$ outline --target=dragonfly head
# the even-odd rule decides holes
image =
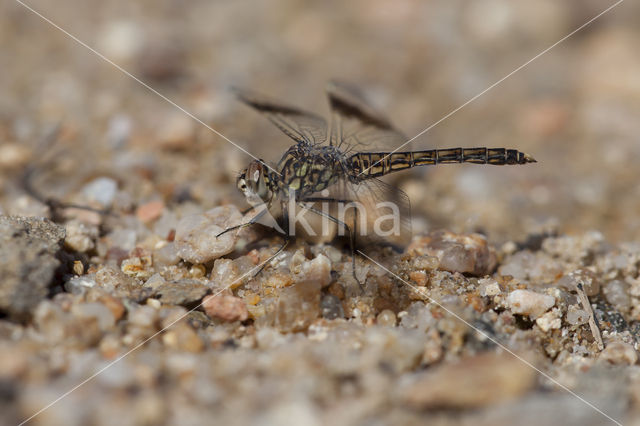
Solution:
[[[249,164],[247,168],[241,172],[237,179],[237,188],[243,193],[250,205],[268,203],[272,200],[274,193],[271,188],[272,184],[269,170],[265,163],[261,160],[255,160]]]

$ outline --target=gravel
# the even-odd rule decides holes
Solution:
[[[61,249],[65,238],[65,229],[45,219],[0,216],[0,283],[0,311],[16,319],[28,317],[39,302],[47,296],[56,270],[62,264],[57,256]]]

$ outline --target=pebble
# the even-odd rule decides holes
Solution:
[[[187,148],[195,139],[195,126],[196,124],[191,117],[181,113],[173,113],[164,120],[158,130],[158,140],[161,146],[166,149],[171,149],[175,150]]]
[[[105,25],[100,31],[98,35],[98,41],[101,50],[105,51],[106,56],[118,62],[131,60],[140,52],[144,38],[144,33],[133,21],[121,20],[113,20]]]
[[[418,301],[411,304],[406,311],[404,311],[398,314],[398,318],[400,319],[400,325],[405,328],[416,328],[423,332],[436,325],[436,321],[428,307],[422,301]]]
[[[178,255],[181,259],[193,263],[205,263],[211,260],[216,259],[229,253],[234,249],[236,240],[237,230],[229,232],[216,239],[216,235],[228,228],[241,224],[242,215],[235,206],[221,206],[210,210],[203,214],[190,215],[185,217],[178,223],[174,240]]]
[[[306,282],[317,282],[321,287],[325,287],[332,282],[331,271],[331,262],[328,257],[322,254],[318,254],[314,259],[307,261],[302,261],[298,266],[290,266],[294,275],[294,280],[302,285]],[[295,264],[293,258],[291,264]]]
[[[514,290],[508,295],[507,300],[508,306],[514,314],[528,315],[531,319],[535,319],[545,313],[549,309],[555,305],[555,297],[543,294],[542,294],[528,290]]]
[[[175,243],[171,242],[161,246],[153,251],[153,257],[154,263],[158,265],[165,266],[175,265],[180,262],[180,258],[178,255],[178,251]]]
[[[476,356],[463,359],[458,362],[448,363],[414,375],[408,384],[401,384],[398,393],[401,401],[415,408],[421,409],[434,408],[463,409],[477,408],[498,403],[520,396],[535,386],[536,378],[536,371],[518,359],[509,354],[484,353]]]
[[[426,286],[428,281],[428,277],[425,271],[413,271],[409,273],[409,277],[417,286],[422,287]]]
[[[201,352],[204,348],[204,343],[195,330],[186,322],[179,322],[174,324],[167,330],[163,333],[162,338],[164,345],[170,348],[193,353]]]
[[[88,289],[97,286],[95,279],[87,276],[81,276],[79,277],[74,277],[68,280],[64,285],[65,290],[70,293],[75,294],[84,294]]]
[[[305,331],[312,322],[320,316],[321,312],[320,308],[321,294],[321,282],[317,280],[307,280],[281,289],[275,307],[274,326],[283,332]]]
[[[99,234],[98,226],[86,224],[76,219],[68,221],[65,225],[66,236],[64,242],[66,247],[71,250],[83,253],[90,251],[95,247],[95,242]]]
[[[568,261],[577,263],[581,262],[590,255],[602,249],[604,240],[603,235],[599,232],[593,231],[577,236],[565,236],[554,238],[546,238],[542,244],[542,249],[547,253],[555,257]]]
[[[100,330],[104,332],[109,330],[115,326],[115,318],[110,309],[101,303],[82,303],[72,305],[71,313],[75,316],[84,320],[87,320],[92,318],[96,320]]]
[[[587,312],[576,305],[571,305],[567,308],[566,319],[567,323],[573,326],[581,325],[587,323],[589,319],[589,315]]]
[[[110,310],[113,316],[116,321],[120,320],[124,316],[125,310],[124,305],[120,299],[115,297],[100,289],[92,289],[87,292],[86,297],[87,302],[98,302],[102,304]]]
[[[468,273],[475,275],[485,275],[490,273],[495,269],[497,261],[494,249],[488,246],[486,239],[480,234],[456,234],[446,231],[437,231],[413,241],[406,251],[412,255],[431,256],[438,258],[440,269],[452,272]]]
[[[321,302],[321,317],[331,320],[338,318],[344,318],[344,311],[340,299],[335,296],[331,294],[327,294],[322,297]]]
[[[565,275],[558,281],[557,286],[568,291],[576,291],[577,285],[582,283],[583,289],[588,296],[597,296],[600,292],[600,283],[597,277],[592,271],[583,268],[575,270]]]
[[[29,160],[31,156],[30,149],[25,146],[18,143],[2,143],[0,146],[0,169],[22,168]]]
[[[187,279],[177,281],[165,281],[160,283],[155,287],[154,294],[163,304],[176,305],[188,305],[199,301],[208,293],[209,288],[197,280]]]
[[[114,200],[118,186],[115,180],[105,177],[102,177],[95,179],[87,184],[82,188],[82,192],[88,201],[94,201],[100,204],[104,208],[110,207]]]
[[[16,319],[28,316],[43,298],[48,295],[48,287],[54,276],[55,271],[60,265],[57,255],[62,247],[65,236],[65,229],[45,219],[0,216],[0,278],[0,311]]]
[[[248,319],[249,314],[245,303],[243,299],[230,295],[211,295],[204,298],[202,305],[205,312],[210,318],[217,318],[226,321],[244,321]]]
[[[150,306],[137,306],[129,311],[128,318],[128,323],[132,325],[138,326],[144,328],[150,328],[154,327],[155,323],[158,318],[158,310]]]
[[[163,213],[165,206],[163,201],[152,201],[141,205],[137,208],[135,213],[138,219],[142,222],[146,224],[153,222],[161,217]]]
[[[552,283],[556,281],[559,274],[563,272],[562,268],[559,263],[547,254],[540,252],[533,253],[525,249],[507,257],[498,269],[498,273],[502,276],[511,276],[521,282],[544,283]]]
[[[137,232],[132,229],[116,229],[108,234],[105,238],[105,242],[106,242],[109,248],[117,248],[128,252],[132,250],[136,247],[137,237]]]
[[[560,329],[562,323],[557,309],[553,309],[555,310],[550,311],[541,316],[536,319],[536,323],[541,330],[545,332],[554,329]]]
[[[483,278],[478,281],[479,289],[478,289],[481,296],[486,297],[491,297],[499,295],[501,293],[501,289],[499,283],[495,280],[491,278]]]
[[[385,309],[378,314],[376,318],[376,324],[383,326],[394,327],[397,321],[395,313],[389,309]]]
[[[613,341],[607,343],[604,350],[599,355],[598,359],[612,365],[634,365],[638,360],[638,354],[635,348],[627,343],[619,341]]]
[[[134,256],[122,261],[121,266],[122,272],[129,276],[131,276],[140,279],[145,279],[151,276],[153,272],[152,267],[153,266],[152,257],[149,253],[142,251],[138,251],[139,256]]]
[[[603,293],[608,302],[614,306],[619,311],[624,312],[628,312],[631,307],[631,300],[628,292],[629,290],[629,284],[620,280],[612,280],[603,287]]]

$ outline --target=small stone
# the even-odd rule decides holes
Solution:
[[[28,162],[31,155],[30,149],[20,143],[2,143],[0,146],[0,169],[16,169],[22,167]]]
[[[28,315],[48,293],[48,288],[60,263],[55,255],[61,250],[65,235],[65,229],[45,219],[0,216],[0,278],[0,311],[4,312],[15,318],[22,318]]]
[[[194,141],[195,135],[195,124],[193,120],[185,114],[175,113],[165,119],[159,128],[158,137],[159,142],[163,148],[176,150],[179,149],[185,149],[188,145]]]
[[[423,332],[436,325],[436,321],[428,307],[422,301],[418,301],[411,304],[406,311],[404,311],[398,314],[398,318],[400,319],[400,326],[407,328],[416,328]]]
[[[97,226],[88,225],[76,219],[68,221],[65,225],[66,234],[65,241],[65,246],[71,250],[83,253],[90,251],[95,247],[95,241],[99,235],[99,231]]]
[[[185,65],[187,61],[185,50],[185,46],[173,40],[152,38],[144,43],[136,57],[138,64],[139,73],[146,79],[152,80],[156,83],[161,82],[168,82],[185,74]],[[179,121],[178,117],[190,118],[183,114],[175,112],[172,117],[164,120],[168,122],[175,120]],[[163,131],[168,131],[172,128],[168,127]]]
[[[129,324],[144,328],[151,328],[155,325],[157,318],[157,310],[152,307],[148,306],[139,306],[129,311],[128,318]]]
[[[161,217],[165,206],[162,201],[153,201],[140,205],[136,210],[136,215],[139,220],[145,224],[150,223],[156,220]]]
[[[561,320],[559,314],[555,308],[554,310],[548,312],[541,316],[536,319],[536,323],[542,331],[547,332],[552,329],[560,329],[561,325]]]
[[[483,278],[478,281],[479,287],[479,292],[481,296],[486,297],[491,297],[499,295],[501,293],[501,289],[499,283],[495,280],[491,278]]]
[[[180,258],[178,255],[178,250],[173,242],[170,242],[154,250],[153,255],[153,259],[154,263],[159,265],[166,266],[175,265],[180,262]]]
[[[535,319],[545,313],[549,309],[555,305],[555,298],[552,296],[542,294],[527,290],[515,290],[508,295],[507,302],[508,306],[514,314],[528,315],[531,319]]]
[[[110,233],[104,238],[105,242],[109,248],[117,248],[128,252],[132,250],[136,247],[137,238],[137,234],[135,230],[131,229],[117,229]]]
[[[82,261],[77,260],[73,262],[73,265],[72,270],[74,274],[79,276],[84,274],[84,266],[82,262]]]
[[[321,286],[321,281],[311,280],[309,281],[299,282],[293,285],[281,289],[278,298],[275,309],[275,318],[274,325],[282,332],[304,331],[308,328],[310,324],[320,316]]]
[[[117,184],[115,180],[105,177],[100,177],[90,182],[83,187],[82,192],[88,201],[95,201],[105,208],[111,206],[115,197],[117,189]]]
[[[409,278],[418,286],[423,287],[427,285],[427,275],[425,271],[419,270],[421,271],[413,271],[409,273]]]
[[[174,240],[178,256],[184,260],[193,263],[205,263],[229,253],[234,249],[236,240],[237,230],[228,232],[216,238],[218,234],[229,228],[241,224],[242,215],[235,206],[220,206],[201,214],[186,216],[178,223]]]
[[[204,348],[204,343],[195,330],[186,322],[178,322],[170,327],[162,336],[162,340],[165,345],[166,346],[171,348],[194,353],[201,352]]]
[[[559,287],[568,291],[575,291],[578,284],[582,284],[584,292],[589,296],[594,296],[600,293],[600,284],[595,274],[590,270],[582,268],[583,269],[578,269],[562,277],[557,284]]]
[[[227,321],[245,321],[248,317],[248,311],[245,302],[240,298],[230,295],[211,295],[204,298],[202,306],[206,314],[211,318],[218,318]]]
[[[550,257],[548,254],[540,252],[533,253],[527,250],[522,250],[506,258],[498,269],[499,276],[511,276],[522,282],[547,283],[551,283],[556,281],[558,276],[563,270],[559,262]]]
[[[344,318],[344,312],[341,301],[335,296],[331,294],[327,294],[322,297],[321,302],[321,313],[322,317],[330,320],[338,318]]]
[[[72,305],[71,313],[76,317],[84,319],[94,318],[97,322],[98,326],[101,331],[107,331],[114,327],[115,323],[115,319],[110,309],[100,303],[83,303],[79,304]]]
[[[605,349],[600,354],[598,359],[614,365],[635,365],[638,359],[638,353],[630,344],[619,341],[614,341],[606,344]]]
[[[412,261],[412,265],[415,269],[424,270],[430,271],[438,269],[440,263],[438,258],[434,256],[416,256]]]
[[[470,358],[463,359],[459,362],[443,364],[425,372],[415,374],[412,381],[408,384],[400,387],[399,394],[402,401],[415,408],[447,408],[451,409],[476,408],[498,403],[521,396],[534,387],[536,380],[536,371],[518,359],[509,354],[484,353]]]
[[[438,330],[434,328],[427,331],[427,339],[424,346],[424,350],[421,362],[424,365],[428,366],[440,361],[444,355],[444,351],[442,339]]]
[[[100,341],[99,348],[100,354],[107,359],[112,359],[116,357],[120,353],[121,347],[120,343],[120,339],[113,335],[108,334]]]
[[[320,254],[310,261],[304,261],[299,265],[293,269],[295,282],[307,282],[311,281],[316,282],[322,287],[324,287],[331,283],[332,279],[331,274],[331,263],[328,257],[322,254]]]
[[[89,302],[98,302],[102,304],[110,310],[115,320],[117,321],[123,317],[125,312],[125,307],[121,300],[113,296],[102,290],[98,289],[94,289],[89,291],[86,296],[86,300]]]
[[[72,278],[64,284],[64,287],[67,292],[74,294],[83,294],[89,289],[96,286],[96,281],[90,277],[74,277]]]
[[[624,312],[628,312],[631,307],[631,300],[628,292],[629,288],[629,284],[620,280],[613,280],[606,284],[603,289],[603,292],[608,302],[612,304],[618,311]]]
[[[243,284],[242,273],[240,271],[239,258],[235,261],[230,259],[216,259],[210,275],[210,279],[212,283],[212,288],[219,289],[229,289],[234,290]]]
[[[577,236],[564,236],[553,238],[546,238],[542,244],[542,249],[547,253],[555,257],[573,262],[580,262],[587,257],[601,250],[604,244],[604,236],[599,232],[593,231]]]
[[[206,274],[206,269],[204,265],[199,264],[197,265],[193,265],[189,270],[189,274],[191,278],[203,278]]]
[[[566,319],[569,324],[573,326],[581,325],[587,323],[589,319],[589,316],[587,312],[576,305],[570,305],[567,310]]]
[[[175,305],[188,305],[200,301],[206,294],[210,290],[205,285],[196,280],[184,279],[186,280],[174,281],[166,281],[158,286],[155,290],[155,295],[159,296],[159,300],[164,304]]]
[[[137,256],[126,259],[122,261],[121,268],[122,272],[128,275],[136,278],[145,279],[151,276],[153,272],[152,269],[152,258],[150,254],[146,253],[141,253],[141,256]]]
[[[337,297],[338,299],[343,300],[344,300],[345,296],[345,290],[341,283],[335,282],[331,283],[327,288],[328,293],[333,295]]]
[[[121,20],[114,20],[107,23],[98,33],[98,42],[101,50],[105,52],[106,56],[118,62],[132,60],[140,51],[144,38],[143,31],[135,25],[133,21]]]
[[[378,314],[376,318],[376,322],[377,324],[382,326],[393,327],[396,325],[396,320],[397,322],[396,316],[394,312],[388,309],[385,309]]]
[[[407,253],[437,257],[439,261],[439,268],[451,272],[469,273],[475,275],[485,275],[491,273],[495,268],[497,262],[494,249],[488,246],[486,238],[479,234],[456,234],[446,231],[436,231],[413,242],[407,249]]]

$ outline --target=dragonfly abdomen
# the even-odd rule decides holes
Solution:
[[[462,163],[468,163],[498,165],[510,165],[531,163],[536,161],[530,155],[514,149],[498,148],[476,147],[472,148],[455,148],[400,152],[368,152],[356,153],[350,157],[351,166],[360,178],[368,178],[379,177],[394,172],[418,166],[428,165]]]

